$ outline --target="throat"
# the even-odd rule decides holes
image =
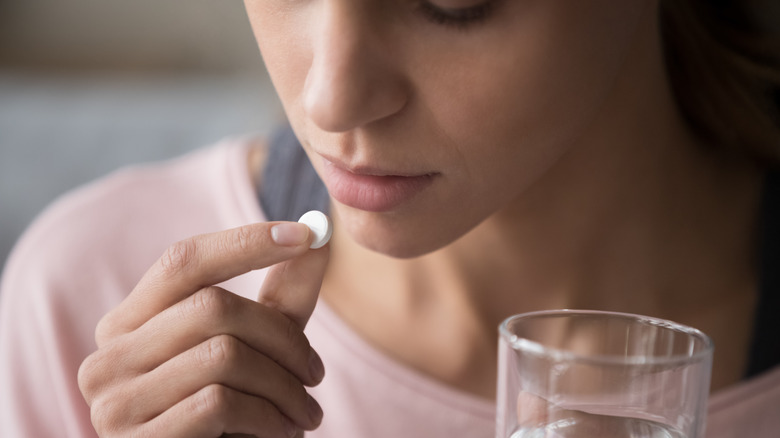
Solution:
[[[494,400],[497,362],[497,324],[486,323],[466,294],[456,292],[461,287],[449,277],[429,274],[440,270],[431,268],[432,260],[385,260],[381,271],[373,271],[375,275],[368,275],[361,281],[355,281],[354,275],[346,280],[338,274],[341,261],[335,256],[323,283],[321,298],[353,329],[390,360],[400,363],[444,385],[487,400]],[[373,254],[369,258],[384,256]],[[373,272],[369,269],[361,272]]]

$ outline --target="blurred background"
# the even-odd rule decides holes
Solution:
[[[4,263],[13,244],[33,218],[58,195],[124,165],[168,158],[215,142],[227,136],[269,132],[281,119],[281,109],[266,73],[240,0],[0,0],[0,267]]]
[[[9,250],[22,231],[45,206],[62,193],[124,165],[168,158],[215,142],[229,135],[266,134],[281,120],[281,109],[266,73],[240,0],[0,0],[0,267],[4,264]],[[780,15],[780,0],[745,0],[761,4],[766,27],[777,29]]]

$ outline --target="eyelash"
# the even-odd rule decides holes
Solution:
[[[419,10],[426,19],[436,24],[465,30],[470,27],[480,23],[488,19],[493,10],[497,0],[487,0],[483,3],[471,7],[456,9],[443,9],[434,5],[427,0],[420,0],[417,4]]]

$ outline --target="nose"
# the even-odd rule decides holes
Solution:
[[[304,110],[310,119],[323,130],[333,132],[342,132],[363,126],[394,115],[405,106],[408,98],[407,88],[397,60],[393,59],[393,50],[387,46],[388,42],[371,22],[371,16],[363,0],[325,0],[319,2],[322,19],[314,30],[312,43],[313,57],[305,82],[303,100]]]

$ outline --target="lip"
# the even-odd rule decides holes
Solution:
[[[426,188],[431,185],[437,174],[433,173],[415,173],[397,172],[363,166],[350,168],[334,159],[323,157],[324,166],[323,179],[331,195],[336,201],[353,208],[371,212],[386,212],[397,208],[409,201]]]

